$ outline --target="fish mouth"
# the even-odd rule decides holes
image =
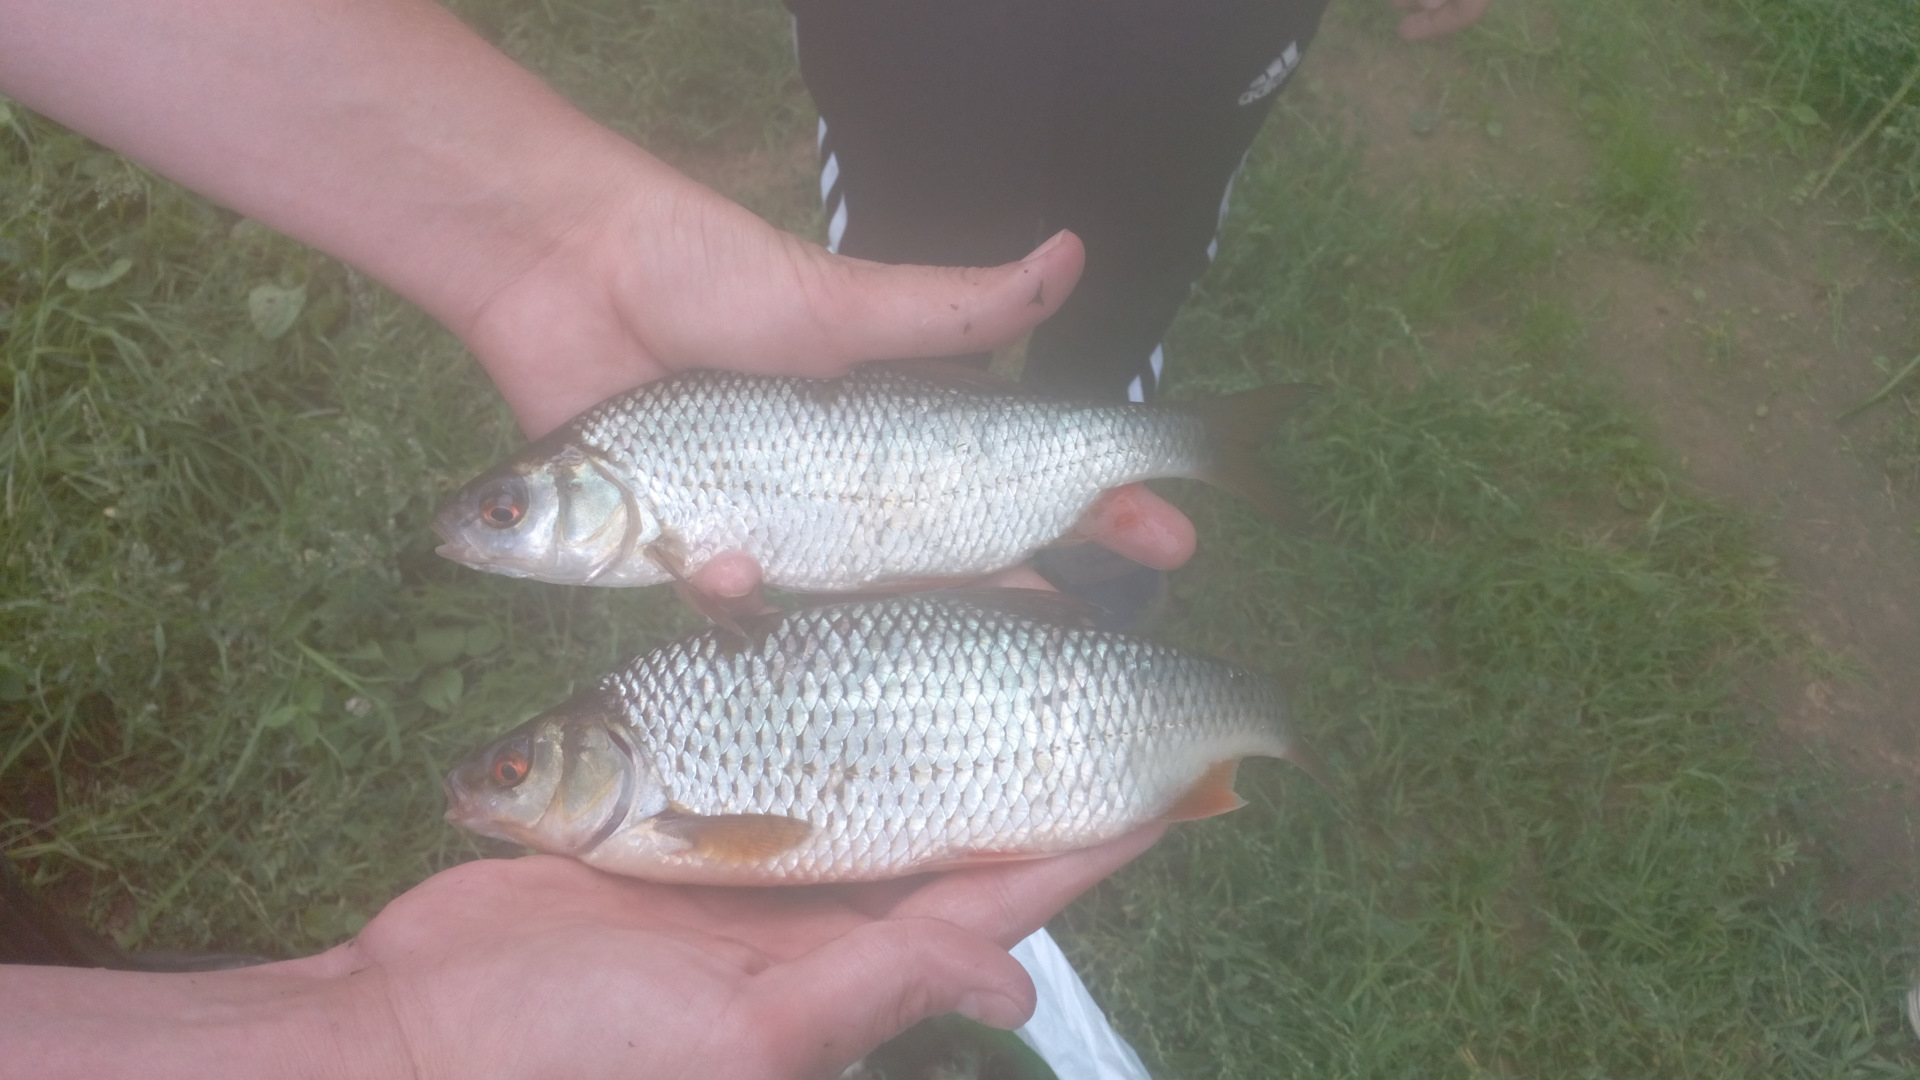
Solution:
[[[462,765],[451,770],[443,779],[443,787],[448,803],[444,818],[449,824],[474,834],[498,840],[525,843],[525,838],[514,835],[511,830],[490,816],[472,795],[460,775],[468,766]]]
[[[445,541],[434,549],[437,555],[452,561],[468,565],[472,565],[478,554],[475,548],[469,544],[447,538],[442,534]]]
[[[465,784],[460,779],[460,774],[465,766],[458,766],[447,773],[443,779],[443,789],[448,805],[443,818],[452,825],[475,832],[482,832],[485,822],[483,816],[475,812],[471,798]]]

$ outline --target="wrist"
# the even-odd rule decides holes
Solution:
[[[0,981],[0,1076],[103,1079],[123,1076],[151,1080],[229,1075],[269,1078],[369,1078],[414,1076],[398,1025],[386,1005],[377,970],[322,978],[298,972],[299,962],[226,972],[163,974],[43,967],[11,967]]]

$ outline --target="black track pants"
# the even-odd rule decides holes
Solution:
[[[1088,269],[1066,306],[1034,333],[1025,380],[1038,388],[1141,401],[1152,396],[1158,382],[1161,338],[1211,257],[1230,184],[1274,99],[1316,30],[1326,0],[791,0],[802,74],[821,114],[822,194],[830,217],[829,244],[842,254],[895,263],[993,265],[1019,257],[1057,229],[1072,229],[1087,245]]]

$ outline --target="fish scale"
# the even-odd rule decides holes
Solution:
[[[1068,534],[1106,489],[1157,476],[1192,477],[1226,485],[1270,511],[1277,501],[1250,446],[1301,396],[1299,387],[1272,387],[1209,403],[1129,404],[1064,400],[1021,393],[978,377],[869,364],[833,380],[706,371],[682,372],[605,401],[468,485],[435,516],[446,556],[484,570],[551,581],[613,585],[657,584],[697,569],[721,550],[753,554],[771,585],[827,593],[901,581],[978,576],[1002,569]]]
[[[995,857],[1025,857],[1089,846],[1168,813],[1217,766],[1249,755],[1288,756],[1293,752],[1279,688],[1257,674],[1135,637],[1093,629],[1058,596],[1003,591],[914,595],[806,610],[767,620],[746,643],[730,631],[710,630],[645,654],[552,714],[567,723],[597,723],[618,730],[640,793],[620,805],[620,820],[593,824],[591,842],[543,842],[544,819],[520,832],[495,831],[614,870],[658,879],[718,883],[783,883],[881,878]],[[757,821],[785,821],[806,834],[776,851],[741,856],[724,845],[662,844],[663,831],[695,837]],[[488,831],[471,805],[491,752],[485,749],[448,779],[457,821]],[[545,730],[539,717],[522,730]]]

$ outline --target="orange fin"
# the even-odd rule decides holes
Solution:
[[[1202,418],[1214,442],[1214,460],[1199,478],[1244,500],[1274,523],[1290,528],[1301,518],[1282,479],[1264,461],[1259,451],[1277,424],[1309,398],[1315,389],[1309,384],[1276,384],[1222,397],[1187,403],[1183,406]]]
[[[670,809],[652,818],[655,831],[690,843],[693,855],[722,862],[754,863],[775,857],[801,844],[814,832],[814,826],[806,821],[782,815],[756,814],[699,815]]]
[[[1211,765],[1196,783],[1160,817],[1163,821],[1174,822],[1194,820],[1229,812],[1245,805],[1245,801],[1233,789],[1239,758]]]
[[[940,872],[1019,861],[1029,861],[1045,857],[1050,853],[1038,852],[979,850],[969,850],[957,854],[952,857],[918,867],[914,872]]]

